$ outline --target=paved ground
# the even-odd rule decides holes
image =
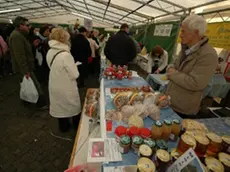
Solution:
[[[69,133],[60,136],[68,138],[67,140],[54,137],[52,134],[60,135],[57,129],[57,121],[49,115],[48,111],[38,111],[33,108],[25,108],[21,103],[19,99],[19,87],[17,77],[16,75],[6,77],[0,80],[0,172],[63,172],[68,166],[76,132],[73,128]],[[99,86],[97,78],[91,77],[87,80],[86,85],[91,88],[98,88]],[[87,89],[81,89],[79,90],[82,101],[83,101]],[[140,70],[139,74],[144,75]]]

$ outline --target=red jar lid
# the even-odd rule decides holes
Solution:
[[[140,132],[141,137],[146,138],[150,138],[151,136],[151,131],[147,128],[142,128],[141,127]]]
[[[131,137],[135,135],[139,135],[139,128],[134,126],[130,127],[127,131],[127,135],[129,135]]]
[[[115,134],[120,137],[122,135],[126,134],[127,128],[123,126],[118,126],[115,130]]]

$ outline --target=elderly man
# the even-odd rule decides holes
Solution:
[[[213,75],[217,65],[217,56],[216,52],[213,47],[208,44],[208,38],[204,36],[207,27],[207,23],[203,17],[196,15],[190,15],[182,22],[181,31],[182,50],[180,54],[178,59],[173,64],[168,66],[167,72],[168,78],[170,81],[166,93],[171,96],[171,101],[173,110],[177,112],[182,118],[192,118],[196,115],[199,110],[203,91],[207,86],[211,79]]]

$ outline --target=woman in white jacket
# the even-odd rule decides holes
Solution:
[[[61,28],[54,28],[50,35],[50,39],[49,43],[50,49],[47,55],[47,63],[50,69],[49,82],[50,106],[50,115],[58,119],[59,124],[59,128],[61,132],[67,132],[70,128],[70,117],[72,117],[73,123],[75,128],[77,128],[80,118],[81,108],[81,104],[77,84],[76,80],[79,75],[78,69],[70,52],[70,46],[69,40],[70,36],[68,32]]]

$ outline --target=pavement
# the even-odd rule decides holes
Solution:
[[[63,134],[58,131],[57,120],[51,117],[48,110],[40,111],[32,107],[29,108],[24,106],[19,99],[19,85],[18,78],[15,74],[14,76],[8,76],[0,80],[0,152],[0,172],[63,172],[68,167],[76,133],[76,130],[72,129],[68,132]],[[88,79],[87,78],[86,86],[94,88],[98,88],[99,86],[97,78],[93,77]],[[82,103],[84,100],[86,88],[79,89]],[[54,137],[55,135],[60,136],[61,138]]]

